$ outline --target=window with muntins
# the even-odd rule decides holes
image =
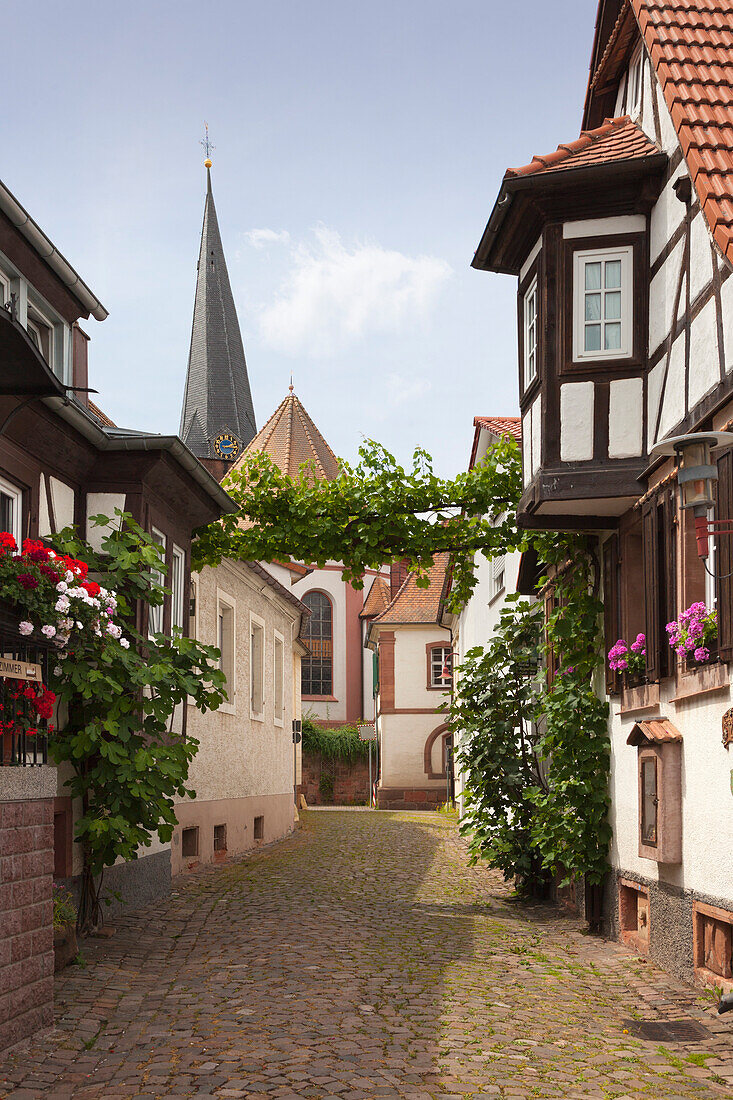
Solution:
[[[173,628],[176,628],[183,633],[185,610],[185,552],[174,544],[172,551],[171,574],[171,623]]]
[[[577,361],[630,358],[633,353],[633,247],[575,252],[574,259],[573,359]]]
[[[525,295],[524,302],[524,390],[528,388],[537,375],[537,315],[538,285],[536,277]]]
[[[332,695],[333,687],[332,667],[333,661],[333,618],[331,601],[324,593],[315,591],[303,595],[303,601],[312,612],[305,629],[305,642],[310,655],[303,658],[301,666],[302,695],[327,696]]]
[[[448,688],[452,682],[452,652],[450,647],[442,646],[435,646],[430,649],[430,687],[435,688]]]

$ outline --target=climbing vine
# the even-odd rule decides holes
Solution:
[[[540,893],[547,876],[533,832],[534,806],[531,793],[544,785],[542,764],[538,755],[535,723],[538,717],[537,681],[542,633],[542,606],[514,595],[506,600],[498,625],[487,647],[470,649],[460,670],[448,722],[457,745],[456,761],[466,784],[461,832],[468,838],[471,863],[483,858],[510,878],[516,878],[521,892]]]
[[[360,739],[356,727],[352,725],[347,725],[333,729],[324,728],[306,714],[302,721],[302,749],[303,753],[318,754],[325,760],[353,763],[360,759],[368,759],[369,743]]]
[[[115,617],[123,626],[130,645],[109,644],[108,632],[90,630],[74,632],[58,654],[51,682],[67,719],[54,734],[49,747],[56,762],[68,765],[71,773],[66,785],[71,796],[80,799],[82,811],[74,835],[82,850],[83,866],[78,922],[82,931],[100,922],[101,882],[104,870],[121,858],[131,860],[158,835],[163,842],[170,840],[176,822],[175,799],[195,795],[187,786],[188,767],[199,743],[173,732],[173,715],[191,701],[201,710],[217,708],[223,700],[224,675],[218,669],[218,650],[185,637],[143,636],[135,628],[135,611],[138,601],[153,607],[162,604],[166,590],[159,580],[167,570],[158,545],[126,514],[117,513],[122,527],[105,535],[98,553],[70,528],[53,537],[57,552],[83,559],[95,581],[93,590],[115,591]],[[99,515],[94,522],[109,528],[109,519]]]

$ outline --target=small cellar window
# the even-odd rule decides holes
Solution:
[[[182,847],[182,856],[186,858],[194,857],[198,855],[199,847],[199,831],[198,827],[190,827],[182,829],[182,835],[181,839]]]
[[[254,840],[262,840],[264,837],[264,816],[256,816],[254,819]]]
[[[227,828],[226,824],[214,825],[214,852],[221,852],[227,850]]]

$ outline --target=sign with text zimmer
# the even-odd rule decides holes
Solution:
[[[377,741],[377,736],[375,724],[361,724],[357,726],[359,739],[365,741]]]
[[[42,681],[42,670],[39,664],[2,657],[0,657],[0,676],[7,678],[30,680],[38,682]]]

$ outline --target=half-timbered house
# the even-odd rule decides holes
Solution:
[[[89,400],[88,337],[79,324],[90,316],[101,322],[108,315],[103,305],[6,187],[0,183],[0,350],[0,529],[10,531],[19,543],[24,537],[44,537],[74,523],[93,545],[100,545],[104,530],[91,524],[90,517],[102,513],[113,517],[116,508],[129,513],[164,546],[171,592],[162,607],[150,610],[155,622],[146,622],[147,610],[139,606],[136,627],[144,634],[149,628],[169,633],[175,627],[188,631],[191,536],[194,529],[233,509],[233,502],[179,438],[118,428]],[[170,880],[170,845],[156,842],[135,861],[109,869],[106,884],[125,899],[141,902],[165,891]],[[61,768],[55,810],[55,879],[68,881],[81,871],[81,856],[73,840],[74,808],[65,790],[65,773]]]
[[[524,486],[518,519],[525,528],[586,531],[595,539],[605,609],[606,647],[645,635],[646,665],[636,684],[622,671],[606,668],[612,759],[610,783],[613,835],[606,918],[618,935],[683,976],[730,987],[733,982],[733,768],[725,715],[730,707],[733,651],[733,535],[716,534],[707,559],[698,556],[693,509],[680,507],[675,458],[659,454],[659,443],[674,437],[729,428],[733,417],[733,29],[732,0],[600,0],[580,137],[507,173],[472,264],[476,268],[514,275],[518,280],[519,386],[522,421]],[[681,655],[670,646],[666,626],[696,602],[718,612],[717,655]],[[713,449],[718,469],[716,519],[733,516],[733,452]]]

